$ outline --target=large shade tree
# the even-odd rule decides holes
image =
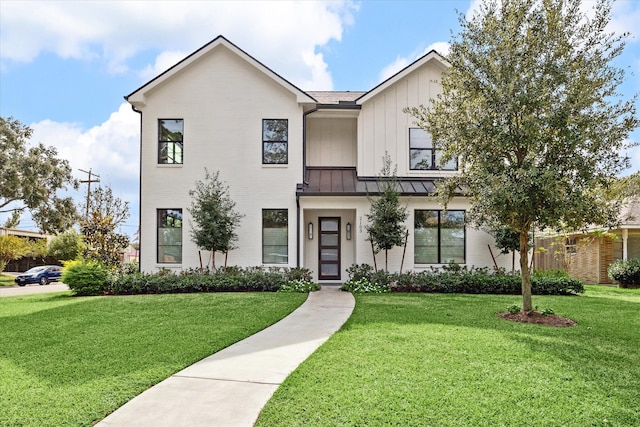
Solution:
[[[431,133],[435,142],[444,153],[443,161],[460,158],[460,175],[445,182],[439,189],[444,200],[448,200],[459,185],[467,190],[472,203],[467,218],[477,225],[493,228],[509,227],[519,232],[519,248],[524,312],[532,309],[530,272],[528,263],[529,237],[533,227],[578,230],[589,224],[608,225],[615,221],[619,208],[618,201],[607,202],[602,196],[618,174],[630,165],[624,153],[628,147],[627,136],[638,124],[633,99],[624,98],[617,91],[626,74],[613,63],[624,48],[626,35],[610,34],[606,27],[611,18],[609,1],[600,0],[592,4],[593,10],[583,14],[580,0],[486,0],[471,20],[460,17],[461,32],[453,38],[448,59],[450,67],[442,78],[442,92],[432,104],[406,110],[414,115],[417,123]]]
[[[32,129],[10,117],[5,119],[0,116],[0,215],[4,213],[9,215],[6,225],[16,226],[21,213],[28,210],[41,231],[48,233],[62,232],[72,226],[77,220],[75,205],[70,197],[62,197],[57,194],[58,190],[77,188],[78,182],[73,179],[69,162],[59,158],[55,148],[40,144],[29,146],[29,140],[32,135]]]

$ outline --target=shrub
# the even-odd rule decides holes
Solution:
[[[278,290],[278,292],[295,292],[308,293],[312,291],[320,290],[320,285],[316,283],[313,283],[309,281],[299,280],[291,280],[282,285]]]
[[[232,292],[261,291],[274,292],[280,290],[292,292],[307,292],[320,289],[319,285],[311,282],[311,273],[308,269],[296,268],[274,268],[250,267],[245,269],[238,267],[229,267],[226,271],[220,270],[213,272],[208,269],[189,269],[176,274],[168,270],[162,270],[155,274],[141,273],[126,274],[120,273],[112,274],[105,289],[105,293],[120,295],[129,294],[174,293],[209,292]]]
[[[107,269],[97,262],[75,261],[65,263],[62,276],[61,281],[69,286],[76,296],[101,295],[106,289],[108,274]]]
[[[613,262],[608,269],[608,276],[613,280],[619,282],[620,286],[624,288],[631,286],[640,286],[640,258],[632,258],[634,259],[622,260],[620,259]]]
[[[351,266],[348,270],[350,276],[349,281],[340,289],[356,292],[368,291],[376,286],[387,287],[392,292],[417,292],[450,293],[489,294],[512,294],[516,295],[521,293],[521,279],[519,275],[510,274],[500,269],[491,271],[487,268],[479,268],[462,266],[455,264],[446,265],[440,269],[434,268],[416,273],[411,271],[400,274],[381,271],[374,274],[372,268],[365,264]],[[564,295],[579,294],[584,292],[584,286],[581,281],[567,277],[563,274],[554,273],[552,277],[532,277],[532,293],[539,295]]]
[[[387,293],[391,291],[389,285],[372,282],[365,278],[360,279],[356,280],[351,279],[342,285],[340,289],[346,291],[357,293]]]

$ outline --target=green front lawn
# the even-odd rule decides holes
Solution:
[[[148,295],[120,297],[69,297],[70,293],[50,294],[0,298],[0,426],[90,426],[147,388],[185,367],[276,322],[299,306],[306,299],[306,294],[292,293],[239,293]]]
[[[357,295],[354,313],[344,327],[296,370],[277,391],[265,408],[258,422],[258,426],[526,426],[640,426],[640,290],[626,290],[589,285],[585,295],[580,297],[552,297],[534,296],[534,303],[578,322],[577,327],[559,328],[509,322],[494,314],[522,301],[518,296],[418,294]]]

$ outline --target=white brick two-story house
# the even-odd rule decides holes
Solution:
[[[304,92],[223,37],[218,37],[125,98],[141,116],[141,139],[140,262],[142,271],[151,272],[161,268],[181,269],[200,266],[198,247],[191,241],[189,208],[191,203],[189,192],[208,170],[219,172],[239,210],[244,216],[238,229],[238,248],[229,253],[229,264],[243,266],[302,266],[310,269],[317,281],[346,281],[346,269],[354,263],[374,263],[365,228],[370,205],[367,195],[376,196],[377,179],[386,151],[396,167],[402,189],[401,201],[409,210],[406,226],[409,231],[404,269],[419,270],[452,262],[478,266],[494,266],[488,245],[498,254],[491,235],[464,225],[464,217],[469,205],[465,198],[453,199],[446,212],[433,197],[434,181],[456,171],[455,161],[440,170],[437,165],[438,151],[432,147],[430,136],[416,126],[402,108],[426,103],[438,93],[440,76],[447,68],[446,61],[433,50],[368,92]],[[399,270],[403,248],[396,248],[389,253],[389,270]],[[498,257],[498,265],[510,267],[511,257]],[[205,261],[210,254],[201,254]]]

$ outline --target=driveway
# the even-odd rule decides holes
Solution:
[[[0,287],[0,297],[9,296],[14,296],[34,294],[57,292],[68,291],[69,287],[65,284],[58,282],[54,282],[50,284],[44,286],[37,284],[30,284],[23,287],[16,286],[8,287]]]

